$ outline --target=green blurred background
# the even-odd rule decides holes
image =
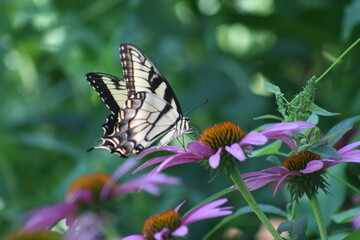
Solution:
[[[99,150],[87,153],[87,149],[98,144],[96,140],[102,135],[101,126],[109,112],[86,80],[84,76],[88,72],[98,71],[121,76],[121,71],[118,49],[120,43],[131,43],[141,48],[167,78],[175,91],[184,111],[188,111],[208,100],[208,103],[189,113],[191,121],[202,129],[213,124],[224,121],[232,121],[239,124],[248,131],[264,123],[252,118],[265,114],[277,114],[273,96],[267,93],[262,84],[262,79],[279,85],[289,100],[300,90],[312,75],[319,76],[360,34],[360,1],[312,0],[199,0],[195,1],[175,0],[84,1],[62,0],[1,0],[0,43],[1,62],[0,109],[0,235],[17,225],[19,219],[25,211],[43,205],[61,201],[68,186],[76,177],[96,171],[112,172],[124,160],[105,151]],[[143,220],[152,214],[174,207],[185,198],[190,201],[183,207],[188,209],[208,196],[230,185],[229,181],[223,176],[214,177],[195,164],[191,164],[169,169],[166,173],[182,177],[184,185],[178,188],[164,187],[164,194],[160,197],[153,197],[144,193],[125,196],[119,202],[120,213],[117,217],[117,226],[123,234],[139,233]],[[333,124],[348,117],[360,114],[360,46],[356,47],[318,86],[316,104],[328,110],[342,114],[332,118],[321,118],[321,125],[325,132]],[[236,239],[252,239],[258,223],[255,217],[250,216],[246,219],[239,219],[232,224],[243,230],[245,234]],[[287,198],[281,194],[273,199],[271,189],[256,191],[258,201],[284,207]],[[217,221],[210,220],[190,227],[191,239],[200,239]],[[242,165],[242,171],[256,170],[271,165],[262,159],[255,159]],[[244,204],[238,194],[231,194],[231,205],[240,206]],[[347,194],[342,187],[341,197],[335,210],[339,209]],[[350,172],[344,167],[343,174]]]

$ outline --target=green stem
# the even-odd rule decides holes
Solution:
[[[258,205],[254,198],[248,189],[240,174],[240,173],[237,167],[234,167],[229,175],[231,179],[235,184],[242,195],[248,204],[260,220],[276,240],[282,240],[281,236],[279,234],[276,230],[272,225]]]
[[[316,195],[313,195],[310,199],[309,197],[311,207],[313,212],[315,216],[316,221],[319,229],[321,240],[327,240],[327,233],[325,225],[322,214],[320,209],[318,200]]]
[[[320,77],[315,81],[318,82],[333,68],[337,63],[341,61],[344,56],[354,47],[360,42],[360,38],[358,38],[355,42],[346,49],[335,61]]]

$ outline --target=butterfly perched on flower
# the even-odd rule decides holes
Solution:
[[[159,148],[168,144],[177,137],[190,132],[189,123],[189,118],[183,116],[181,108],[172,88],[164,77],[150,60],[145,56],[143,52],[136,47],[130,44],[120,44],[120,56],[124,79],[118,77],[103,73],[94,72],[86,74],[87,80],[100,96],[111,112],[103,126],[104,133],[101,138],[102,142],[97,148],[107,149],[112,153],[118,153],[121,157],[126,157],[132,154],[138,154],[144,149],[148,147],[155,141],[160,138],[158,145]]]

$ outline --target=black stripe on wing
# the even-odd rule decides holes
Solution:
[[[98,73],[86,73],[86,79],[96,91],[99,95],[103,101],[113,114],[117,115],[120,110],[123,106],[125,101],[127,98],[127,94],[124,80],[119,78],[118,77],[103,73]]]
[[[128,91],[129,98],[137,92],[148,92],[153,93],[157,95],[171,105],[182,115],[181,107],[180,106],[173,90],[165,78],[151,61],[147,58],[143,52],[134,46],[130,44],[121,44],[120,47],[121,64],[123,69],[124,79],[126,83],[126,87]]]

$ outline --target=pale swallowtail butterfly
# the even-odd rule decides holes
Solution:
[[[123,157],[127,157],[131,154],[138,154],[144,149],[150,146],[153,142],[162,137],[158,144],[158,148],[162,147],[168,144],[177,137],[190,132],[189,123],[189,118],[183,116],[179,103],[171,87],[165,78],[150,60],[146,57],[142,51],[130,44],[122,44],[120,47],[120,56],[124,79],[119,78],[108,74],[95,72],[86,74],[87,80],[100,96],[111,112],[107,119],[106,123],[102,125],[104,132],[101,138],[102,142],[97,148],[107,149],[112,153],[116,153]]]

